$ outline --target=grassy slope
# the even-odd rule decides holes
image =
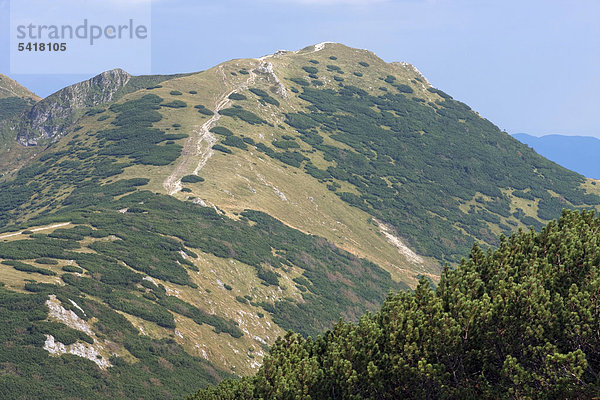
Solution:
[[[41,100],[41,98],[21,85],[17,83],[17,82],[2,74],[0,74],[0,98],[16,97],[23,98],[32,99],[33,101],[37,101]]]
[[[325,185],[302,171],[279,162],[257,152],[235,151],[233,155],[226,155],[215,151],[208,164],[198,174],[207,180],[202,183],[186,185],[193,193],[177,193],[177,198],[197,197],[230,213],[235,213],[246,208],[262,210],[289,225],[302,231],[323,236],[337,245],[359,256],[373,261],[387,269],[397,279],[414,285],[416,273],[437,274],[437,266],[433,260],[427,260],[422,264],[414,265],[404,258],[369,221],[370,217],[367,213],[350,206],[326,189]],[[245,69],[249,71],[261,65],[260,61],[251,59],[230,61],[200,74],[164,82],[163,88],[153,91],[162,96],[166,95],[172,90],[179,90],[185,94],[176,97],[192,105],[202,104],[213,111],[223,93],[227,93],[248,79],[248,75],[240,74],[238,70]],[[244,93],[250,100],[230,103],[240,104],[261,116],[275,126],[255,126],[223,116],[215,125],[224,126],[256,141],[268,143],[284,134],[294,134],[293,129],[288,126],[284,130],[277,126],[283,124],[282,112],[293,112],[304,104],[288,90],[289,99],[281,100],[281,107],[263,106],[252,99],[253,95],[244,88],[238,92]],[[163,111],[167,120],[180,123],[184,132],[197,132],[207,118],[189,108]],[[274,64],[280,79],[294,76],[294,68],[304,64],[308,56],[297,59],[285,56],[280,59],[268,58]],[[191,174],[197,166],[198,157],[191,157],[186,170],[180,176]],[[268,88],[269,84],[259,77],[251,87]],[[195,96],[185,93],[191,89],[199,91]],[[385,70],[387,64],[382,62],[381,69]],[[155,175],[153,188],[158,187]],[[283,193],[285,201],[276,191]],[[282,67],[277,62],[285,63]]]
[[[5,75],[0,74],[0,121],[12,115],[25,109],[41,99],[41,98]],[[37,152],[34,150],[25,148],[12,142],[14,138],[4,137],[0,128],[0,152],[2,152],[0,159],[0,176],[5,173],[23,164],[28,160],[35,156]]]

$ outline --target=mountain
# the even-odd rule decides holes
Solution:
[[[0,99],[17,98],[26,100],[30,100],[34,103],[40,100],[39,96],[36,95],[32,92],[15,81],[4,75],[0,73]],[[2,110],[4,113],[6,110],[6,105],[3,105]]]
[[[539,137],[532,136],[524,133],[512,134],[518,140],[530,146],[537,152],[543,156],[567,168],[577,172],[589,178],[600,179],[600,163],[597,156],[600,151],[600,139],[592,137],[580,136],[550,135]]]
[[[499,244],[501,234],[533,225],[537,227],[560,215],[562,208],[593,209],[600,204],[596,183],[545,159],[439,89],[433,88],[414,66],[404,63],[386,63],[371,52],[325,42],[296,51],[282,51],[261,58],[231,60],[203,72],[166,76],[134,77],[117,69],[55,93],[23,113],[10,118],[4,128],[7,146],[29,149],[32,157],[0,179],[0,327],[3,372],[0,376],[0,390],[36,398],[166,398],[180,396],[233,375],[247,375],[258,369],[267,350],[287,329],[314,336],[332,327],[339,318],[354,322],[367,311],[376,311],[389,293],[416,287],[421,278],[438,283],[443,263],[458,264],[476,242],[485,247]],[[0,147],[0,159],[11,152]]]
[[[23,164],[27,158],[31,157],[32,152],[19,146],[14,145],[13,137],[3,128],[4,122],[14,116],[24,113],[40,100],[38,96],[5,75],[0,74],[0,151],[3,155],[0,158],[0,177],[7,170],[13,170]]]
[[[114,69],[100,74],[88,80],[72,85],[60,90],[35,104],[32,108],[11,123],[9,122],[5,128],[16,134],[16,141],[25,146],[34,146],[45,139],[57,139],[83,114],[84,110],[118,99],[126,93],[140,89],[150,83],[158,83],[165,79],[174,78],[182,75],[134,77],[121,69]]]
[[[597,294],[600,289],[597,264],[600,253],[596,238],[600,220],[591,213],[567,213],[557,222],[552,222],[539,233],[521,231],[502,242],[499,248],[487,254],[475,246],[468,260],[452,271],[445,270],[437,291],[424,279],[414,292],[390,296],[376,314],[364,316],[357,324],[340,323],[313,342],[291,332],[276,342],[256,377],[223,382],[217,387],[199,392],[189,400],[232,399],[243,400],[281,398],[350,399],[427,399],[450,398],[504,399],[525,398],[548,399],[591,399],[600,392],[600,342],[596,339],[600,328],[600,313],[597,304]]]

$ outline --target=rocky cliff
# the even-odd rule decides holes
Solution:
[[[109,102],[113,99],[118,90],[125,86],[131,80],[131,75],[121,69],[114,69],[100,74],[88,80],[67,87],[47,97],[36,104],[20,118],[16,118],[9,122],[9,129],[15,133],[17,141],[22,145],[27,146],[37,145],[40,140],[47,139],[55,139],[63,134],[64,129],[73,123],[76,118],[80,116],[84,109]]]

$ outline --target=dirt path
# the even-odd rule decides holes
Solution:
[[[250,85],[254,83],[256,75],[251,70],[247,80],[237,85],[231,90],[225,93],[217,99],[214,109],[214,115],[205,122],[198,130],[194,129],[194,135],[187,139],[182,152],[182,158],[177,165],[172,173],[163,181],[163,186],[169,195],[173,195],[182,189],[181,178],[191,169],[191,165],[197,162],[192,174],[196,175],[204,167],[213,154],[212,146],[217,142],[217,138],[210,130],[222,116],[218,113],[227,106],[231,101],[228,97],[233,93],[245,89]],[[226,81],[225,74],[221,66],[219,71],[222,75],[224,83]]]
[[[29,229],[27,229],[28,231],[35,232],[46,230],[53,229],[65,226],[66,226],[72,223],[69,222],[64,222],[66,223],[60,223],[48,226]],[[0,235],[0,240],[3,239],[19,235],[21,235],[23,231],[13,233]]]

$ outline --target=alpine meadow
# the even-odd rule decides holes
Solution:
[[[6,76],[0,75],[0,397],[16,399],[343,399],[592,399],[600,393],[600,218],[600,185],[543,157],[432,84],[409,63],[386,63],[371,52],[327,41],[295,51],[281,51],[259,58],[235,59],[198,73],[134,76],[121,69],[110,70],[41,99]]]

